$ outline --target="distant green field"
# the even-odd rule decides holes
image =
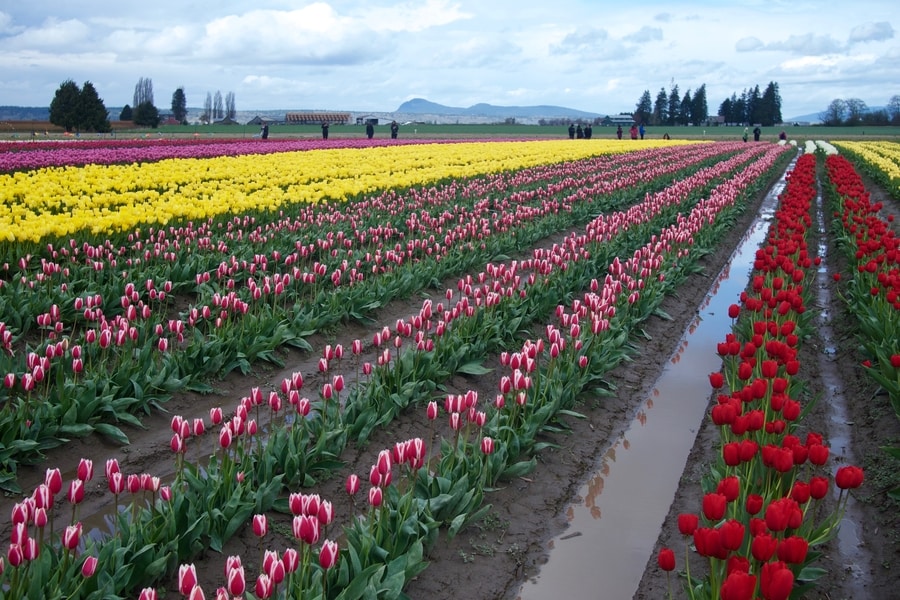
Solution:
[[[568,138],[566,127],[554,126],[496,124],[492,125],[410,123],[401,125],[399,135],[402,139],[467,138]],[[856,127],[786,126],[784,127],[764,127],[761,139],[767,141],[777,140],[779,132],[784,130],[789,139],[803,142],[807,140],[864,139],[883,139],[900,141],[900,127]],[[168,125],[153,129],[118,130],[114,135],[120,138],[160,137],[171,138],[188,138],[193,137],[210,138],[225,137],[251,138],[259,135],[261,129],[257,125]],[[646,129],[645,139],[661,139],[667,132],[672,139],[738,140],[742,135],[743,127],[722,126],[700,127],[672,126],[651,126]],[[270,138],[320,138],[321,130],[320,125],[271,125]],[[364,125],[331,125],[329,134],[331,138],[365,137]],[[0,139],[30,139],[33,126],[18,131],[11,122],[0,133]],[[594,126],[593,139],[615,139],[615,127]],[[375,138],[389,138],[389,125],[385,123],[375,127]],[[108,138],[114,134],[86,134],[79,135],[82,139]],[[59,133],[50,132],[47,136],[38,134],[39,139],[64,137]],[[622,137],[628,138],[627,129]]]

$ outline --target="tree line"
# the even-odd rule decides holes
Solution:
[[[661,87],[653,101],[649,90],[645,90],[637,103],[634,118],[636,122],[652,125],[690,125],[699,126],[709,123],[709,114],[705,82],[695,90],[689,89],[682,95],[677,84],[673,83],[671,91]],[[736,92],[720,104],[718,114],[726,124],[758,124],[770,126],[782,122],[781,109],[781,100],[777,83],[771,81],[764,91],[760,92],[759,85],[743,90],[739,96]]]
[[[820,116],[822,123],[827,126],[859,126],[864,125],[875,126],[900,125],[900,95],[893,95],[883,109],[870,110],[864,101],[856,98],[842,99],[834,99]]]
[[[81,88],[71,79],[63,82],[57,90],[51,102],[49,120],[55,125],[63,127],[67,132],[79,131],[105,133],[112,130],[108,112],[102,99],[89,80]],[[157,128],[161,121],[161,114],[155,105],[152,80],[141,76],[135,86],[132,105],[126,104],[119,115],[119,120],[133,122],[136,126]],[[201,122],[207,123],[224,118],[234,118],[236,114],[236,102],[234,92],[229,92],[223,97],[220,91],[216,91],[214,96],[208,92],[204,106],[204,112],[200,118]],[[173,94],[171,101],[171,115],[180,124],[187,124],[187,101],[184,87],[178,87]]]

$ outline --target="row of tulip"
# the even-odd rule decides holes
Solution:
[[[863,472],[856,466],[841,466],[832,477],[829,461],[830,451],[822,434],[809,430],[801,440],[804,393],[803,370],[799,355],[800,345],[813,329],[811,312],[807,312],[809,288],[819,260],[807,249],[807,236],[817,195],[816,154],[801,154],[789,176],[766,241],[757,252],[749,288],[729,310],[734,329],[716,348],[723,361],[723,370],[709,375],[717,398],[708,416],[721,432],[718,458],[703,481],[702,505],[696,513],[679,514],[676,525],[684,538],[683,589],[690,598],[752,599],[781,600],[802,595],[823,572],[815,566],[822,545],[834,536],[846,509],[847,491],[862,484]],[[677,568],[676,551],[663,547],[658,556],[658,566],[669,573]],[[829,505],[828,498],[833,485],[841,490],[836,506]],[[701,564],[692,555],[692,546]]]
[[[442,522],[458,528],[465,519],[472,518],[471,511],[477,508],[481,501],[480,486],[472,487],[472,482],[476,476],[487,477],[486,473],[492,473],[495,478],[504,468],[496,467],[485,469],[477,453],[487,456],[503,456],[498,452],[494,453],[493,439],[482,434],[467,441],[468,426],[464,429],[458,426],[465,420],[487,426],[494,418],[480,417],[476,410],[470,419],[472,404],[475,400],[470,394],[462,398],[448,399],[448,405],[456,415],[456,419],[450,418],[453,443],[443,443],[440,460],[442,474],[447,470],[460,473],[459,477],[451,477],[448,473],[443,477],[432,477],[419,461],[424,450],[421,443],[413,443],[413,464],[418,470],[416,476],[425,480],[410,488],[414,491],[424,488],[426,501],[409,491],[401,496],[399,490],[395,499],[384,509],[374,510],[384,505],[385,498],[392,498],[394,488],[387,486],[390,480],[386,476],[392,471],[387,460],[379,457],[379,463],[370,477],[374,490],[385,489],[369,492],[369,501],[374,508],[370,510],[368,518],[356,521],[347,535],[347,540],[357,540],[361,542],[343,551],[334,575],[326,575],[311,568],[303,572],[312,573],[306,585],[319,589],[309,594],[324,593],[326,577],[335,577],[334,585],[343,588],[342,597],[361,597],[374,578],[376,583],[388,596],[412,574],[418,571],[424,563],[420,560],[423,540],[433,540],[436,525]],[[235,442],[233,435],[244,436],[258,435],[258,428],[246,420],[246,427],[240,427],[250,412],[243,402],[244,409],[237,409],[227,428],[223,427],[219,438],[220,445],[232,450],[222,452],[221,461],[222,468],[227,470],[222,477],[211,477],[217,481],[222,480],[224,486],[232,488],[224,493],[179,504],[179,510],[189,511],[191,506],[220,506],[227,498],[230,505],[241,504],[242,499],[246,502],[244,512],[254,510],[258,505],[246,501],[249,496],[235,491],[233,482],[241,479],[241,484],[255,480],[250,474],[255,472],[252,467],[238,469],[238,473],[246,473],[246,478],[228,477],[235,473],[235,457],[240,456],[241,461],[257,455],[257,465],[275,460],[268,449],[278,445],[272,443],[271,436],[264,447],[249,441]],[[272,571],[259,576],[255,590],[260,597],[269,597],[277,580],[284,575],[285,567],[292,573],[297,569],[298,561],[291,558],[292,554],[286,552],[278,559],[268,552],[262,562],[269,565]],[[326,403],[326,398],[331,398],[330,393],[343,391],[343,379],[336,375],[333,382],[323,387],[320,400],[312,414],[322,421],[329,419],[329,432],[340,431],[337,421],[340,417],[339,402]],[[294,514],[295,536],[306,541],[316,539],[317,528],[300,507],[304,502],[300,497],[295,502],[293,495],[289,501]],[[685,268],[680,264],[686,260],[685,253],[693,241],[689,229],[682,233],[673,235],[672,240],[678,243],[666,242],[659,246],[660,250],[670,245],[677,246],[673,251],[675,256],[680,258],[675,271]],[[239,594],[246,590],[240,561],[230,561],[227,575],[228,593]],[[183,455],[186,450],[186,441],[190,434],[196,432],[197,425],[185,427],[184,421],[178,422],[173,421],[173,427],[179,431],[173,437],[173,450]],[[206,478],[200,476],[195,467],[182,463],[185,494],[199,486],[198,482]],[[183,593],[197,595],[192,582],[196,581],[191,568],[185,566],[181,571],[180,588]],[[623,310],[629,305],[642,306],[637,300],[638,290],[644,288],[645,280],[639,278],[634,280],[635,288],[619,304]],[[156,555],[149,565],[144,554],[149,552],[142,549],[139,565],[144,566],[143,572],[155,572],[166,560]],[[637,269],[634,275],[641,276],[641,268],[658,263],[650,256],[638,251],[633,268]],[[319,561],[322,566],[334,566],[334,550],[332,544],[323,544],[323,550],[319,554]],[[713,217],[708,208],[686,221],[701,226],[706,226]],[[739,187],[730,182],[724,185],[733,201],[733,190],[752,182],[760,173],[756,172],[752,176],[748,175]],[[609,220],[602,229],[598,226],[597,231],[604,231],[600,238],[608,238],[613,225],[625,226],[628,222]],[[283,390],[291,397],[302,384],[302,379],[283,383]],[[306,429],[310,419],[297,419],[284,426],[294,431]],[[262,395],[258,391],[246,399],[251,406],[258,407],[262,402]],[[555,272],[563,277],[568,270],[564,263],[551,261],[546,268],[552,269],[553,264],[559,265]],[[578,368],[583,369],[592,364],[601,369],[602,360],[590,361],[578,360]],[[548,344],[546,355],[552,358],[559,345],[558,341]],[[618,278],[624,274],[617,260],[612,262],[612,272]],[[217,469],[218,458],[205,470],[216,475],[224,472]],[[297,411],[304,407],[309,411],[309,403],[297,397]],[[601,353],[605,344],[583,344],[592,348]],[[273,412],[278,404],[270,393],[269,407]],[[621,286],[623,280],[610,281],[612,291]],[[643,211],[630,211],[631,218],[643,218]],[[661,283],[676,278],[660,275],[655,279]],[[170,489],[176,491],[175,496],[181,497],[181,485],[173,485]],[[218,519],[229,524],[240,521],[232,518]],[[429,406],[429,417],[437,415],[436,408]],[[376,370],[387,370],[390,362],[380,365]],[[491,309],[482,304],[477,312],[485,312]],[[446,513],[441,520],[436,520],[433,514]],[[122,480],[113,473],[107,477],[111,480]],[[153,597],[154,592],[145,590],[144,597]],[[572,257],[582,257],[588,253],[575,252]],[[254,497],[258,499],[269,494],[257,492]],[[299,556],[309,556],[308,551],[300,549]],[[157,544],[162,549],[171,548],[171,544]],[[185,546],[183,539],[173,543],[177,546]],[[456,329],[457,325],[448,326],[448,333]],[[676,227],[684,227],[683,221],[678,220]],[[390,545],[394,552],[387,551],[384,545]],[[254,519],[254,525],[262,523],[262,519]],[[621,323],[626,324],[626,317],[620,316]],[[403,551],[399,551],[401,543],[407,545]],[[305,566],[310,564],[302,560],[298,563]],[[79,585],[85,585],[82,579],[77,579]],[[196,527],[191,527],[191,533],[196,534]],[[351,479],[350,490],[356,488]],[[771,163],[774,153],[766,159]],[[476,450],[475,440],[481,438]],[[558,379],[556,385],[562,385],[562,379]],[[518,401],[510,406],[522,406]],[[298,507],[295,512],[293,506],[296,502]],[[264,531],[264,527],[260,524],[259,531]],[[86,586],[93,586],[93,579]],[[564,260],[565,252],[558,260]],[[651,283],[655,280],[650,278],[646,282]],[[128,522],[123,522],[123,531]],[[453,449],[462,451],[455,454]],[[719,223],[720,229],[726,225]],[[189,537],[186,529],[184,537]],[[517,381],[522,378],[513,376]],[[667,234],[664,239],[671,239]],[[572,346],[579,346],[576,341]],[[365,553],[359,548],[366,548]],[[392,524],[397,527],[389,529]],[[170,501],[178,502],[177,498]]]
[[[0,174],[0,187],[9,200],[0,205],[0,239],[10,242],[56,240],[81,232],[106,235],[152,225],[205,219],[217,215],[276,211],[293,204],[340,201],[381,190],[429,184],[449,178],[465,178],[624,151],[629,147],[615,142],[581,145],[542,141],[538,142],[491,142],[491,152],[483,152],[485,143],[383,145],[371,147],[224,156],[207,159],[177,159],[119,165],[88,164],[83,166],[40,169]],[[673,144],[660,141],[648,143],[654,148]]]
[[[114,422],[137,423],[135,415],[161,403],[174,389],[203,386],[204,378],[246,368],[256,359],[277,362],[276,349],[286,344],[304,347],[304,336],[349,318],[360,318],[395,297],[409,294],[558,230],[586,221],[593,212],[612,209],[632,201],[636,194],[662,187],[680,171],[712,160],[723,150],[704,145],[604,157],[440,186],[409,190],[408,194],[387,193],[351,204],[354,208],[340,213],[333,205],[302,212],[297,218],[280,217],[248,240],[209,223],[206,227],[175,229],[122,244],[47,246],[46,256],[19,257],[13,280],[0,289],[2,353],[0,367],[6,378],[2,399],[20,409],[0,413],[6,424],[0,460],[6,465],[36,456],[62,438],[96,431],[124,443],[125,438]],[[179,294],[193,294],[193,304],[185,315],[172,311]],[[33,328],[42,338],[33,346],[21,345]],[[127,263],[126,277],[138,271],[143,279],[128,280],[120,273],[119,261]],[[658,162],[653,168],[640,166],[651,156]],[[480,199],[485,194],[497,195],[490,202]],[[352,227],[350,236],[340,229]],[[581,182],[572,176],[580,170]]]
[[[857,335],[864,354],[863,365],[867,373],[888,396],[896,414],[900,419],[900,241],[895,233],[893,215],[882,216],[882,203],[873,201],[854,165],[843,156],[829,156],[825,162],[827,177],[824,188],[834,217],[832,232],[854,271],[846,278],[839,278],[841,292],[850,313],[856,317]],[[900,457],[900,447],[888,450]]]
[[[870,177],[887,190],[896,199],[900,199],[900,144],[886,141],[864,142],[839,141],[834,144],[848,156]]]
[[[300,151],[343,148],[365,148],[378,146],[416,144],[422,141],[403,139],[398,140],[346,138],[332,140],[306,139],[274,139],[265,141],[230,138],[211,140],[198,137],[173,139],[167,138],[84,140],[62,143],[57,141],[9,142],[3,145],[0,155],[0,173],[53,167],[80,166],[90,164],[122,164],[152,162],[168,159],[185,158],[211,158],[222,156],[253,155]],[[437,140],[430,143],[452,143],[466,140]]]

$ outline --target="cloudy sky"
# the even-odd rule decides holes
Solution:
[[[655,95],[677,83],[681,94],[705,84],[710,114],[732,93],[773,81],[779,84],[784,118],[823,111],[834,98],[860,98],[870,106],[883,106],[900,88],[900,22],[894,1],[860,0],[849,2],[793,0],[633,0],[629,3],[593,0],[355,0],[153,1],[140,3],[104,0],[0,0],[0,105],[48,106],[62,81],[92,82],[108,107],[131,104],[139,77],[152,80],[156,106],[168,111],[174,90],[184,86],[189,106],[202,106],[208,92],[234,92],[237,110],[290,109],[327,109],[357,111],[392,111],[409,98],[424,98],[442,104],[463,107],[482,102],[500,105],[559,105],[603,114],[633,111],[644,89]]]

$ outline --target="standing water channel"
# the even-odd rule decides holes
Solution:
[[[598,467],[579,491],[578,501],[568,507],[566,517],[569,525],[566,532],[550,541],[548,561],[536,576],[522,586],[517,597],[521,600],[555,600],[562,597],[577,598],[630,599],[635,594],[671,504],[701,423],[705,417],[711,390],[707,374],[720,370],[721,360],[714,350],[731,326],[728,308],[747,286],[756,251],[765,239],[786,181],[783,176],[765,198],[761,209],[728,262],[719,274],[648,397],[643,401],[631,423],[602,456]]]

